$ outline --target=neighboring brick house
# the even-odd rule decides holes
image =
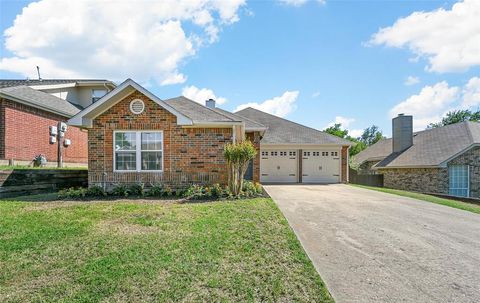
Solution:
[[[226,183],[227,171],[223,150],[226,143],[247,139],[251,140],[259,152],[250,167],[250,178],[257,182],[261,179],[262,169],[262,142],[270,131],[275,135],[275,126],[271,128],[258,121],[245,116],[246,112],[232,113],[215,107],[215,101],[210,99],[205,106],[184,97],[162,100],[129,78],[107,95],[69,120],[68,124],[88,129],[89,145],[89,185],[101,185],[108,188],[114,184],[140,182],[147,184],[161,183],[174,187],[180,187],[195,183],[200,184]],[[330,143],[324,148],[333,154],[323,157],[324,161],[331,162],[338,166],[338,171],[346,167],[344,153],[347,154],[349,142],[316,130],[294,124],[296,128],[292,132],[306,132]],[[297,145],[287,142],[282,142],[289,146],[274,150],[278,159],[293,157],[296,166],[303,158],[299,152],[296,156],[287,155],[287,150],[297,152]],[[271,121],[282,120],[283,126],[287,125],[284,119],[269,115]],[[339,173],[334,181],[346,180],[348,174],[344,173],[341,178]],[[317,159],[317,151],[312,151]]]
[[[55,165],[57,158],[57,144],[50,144],[49,126],[54,126],[60,122],[65,122],[83,108],[99,97],[94,95],[114,88],[113,83],[105,80],[0,80],[0,164],[21,164],[26,165],[30,164],[35,155],[44,154],[51,165]],[[64,149],[63,156],[64,163],[68,165],[79,165],[87,163],[87,132],[74,127],[67,131],[67,137],[72,143],[69,147]]]
[[[412,128],[412,116],[400,115],[393,119],[393,138],[385,139],[378,142],[355,156],[351,161],[361,174],[384,174],[384,187],[429,193],[435,193],[456,196],[480,198],[480,123],[472,122],[464,122],[446,126],[413,133]]]

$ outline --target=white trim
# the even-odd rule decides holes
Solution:
[[[160,173],[164,171],[165,154],[164,149],[164,134],[163,130],[114,130],[112,139],[113,151],[113,172],[128,173],[134,173],[132,172],[141,173],[145,172],[147,173],[151,172]],[[153,132],[161,133],[162,139],[161,145],[162,159],[162,170],[141,170],[141,151],[142,153],[141,144],[141,133],[148,133]],[[135,133],[136,143],[135,156],[136,154],[136,170],[116,170],[116,158],[115,141],[116,133]],[[132,152],[134,151],[129,151]]]
[[[115,102],[114,97],[120,94],[130,87],[134,90],[126,95],[132,94],[135,89],[157,104],[177,117],[177,125],[192,125],[193,121],[188,117],[182,114],[147,90],[131,79],[127,79],[113,90],[97,101],[78,113],[68,121],[68,124],[76,126],[92,127],[91,123],[85,123],[93,120],[117,103],[121,101],[125,96],[124,96]],[[109,101],[114,104],[106,104]],[[102,108],[105,103],[106,107]]]

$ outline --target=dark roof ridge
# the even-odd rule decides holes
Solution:
[[[259,110],[252,107],[248,107],[246,108],[236,112],[237,113],[242,111],[243,110],[248,109],[252,109],[256,111],[258,111],[273,117],[289,122],[297,125],[303,127],[316,131],[321,132],[328,135],[332,136],[336,137],[335,136],[324,131],[308,126],[292,121],[275,115]],[[348,139],[338,137],[338,138],[343,139],[348,141]]]
[[[175,99],[182,98],[190,102],[191,103],[195,104],[196,106],[200,106],[204,108],[209,110],[210,111],[220,115],[234,122],[240,122],[242,121],[238,121],[234,120],[226,115],[222,113],[220,113],[208,107],[203,105],[200,103],[190,99],[182,95],[177,97],[167,99],[164,101],[167,101],[171,99]]]
[[[253,120],[247,117],[245,117],[239,114],[232,112],[226,110],[219,107],[214,109],[219,109],[219,110],[228,112],[233,115],[238,116],[240,118],[244,119],[248,121],[262,126],[266,128],[267,128],[266,126],[259,122]]]

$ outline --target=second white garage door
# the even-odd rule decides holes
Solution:
[[[302,183],[338,183],[340,180],[340,159],[338,151],[304,150],[302,160]]]
[[[297,167],[298,169],[297,150],[261,150],[260,167],[261,170],[260,175],[260,181],[268,183],[268,182],[289,183],[293,183],[298,182]]]

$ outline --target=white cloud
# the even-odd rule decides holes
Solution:
[[[321,92],[317,91],[312,94],[312,98],[316,98],[320,96],[320,93]]]
[[[182,91],[182,95],[186,97],[203,105],[205,105],[205,101],[211,98],[215,100],[218,105],[224,104],[228,100],[225,98],[221,97],[217,97],[212,90],[205,88],[200,89],[194,86],[186,86],[188,87],[184,87]]]
[[[310,1],[308,0],[276,0],[279,2],[286,5],[292,6],[299,7]],[[326,0],[316,0],[317,3],[322,4],[322,5],[326,3]]]
[[[348,134],[352,137],[354,138],[358,138],[363,134],[364,130],[360,129],[351,129]]]
[[[335,121],[330,124],[329,125],[329,126],[333,126],[335,124],[341,124],[343,128],[347,128],[349,127],[351,123],[355,122],[355,119],[353,118],[349,118],[340,116],[336,116],[335,119]]]
[[[442,8],[429,12],[415,12],[408,16],[397,20],[392,26],[381,29],[371,37],[370,44],[383,45],[399,48],[408,48],[418,58],[426,58],[429,62],[428,71],[443,72],[464,71],[471,67],[480,65],[480,0],[464,0],[453,5],[450,10]]]
[[[296,109],[296,101],[299,95],[299,91],[286,91],[280,96],[278,96],[260,103],[253,102],[240,105],[235,109],[235,112],[241,110],[245,108],[250,107],[281,117],[284,117]]]
[[[195,55],[199,48],[217,40],[223,26],[239,21],[238,9],[245,4],[245,0],[220,1],[216,0],[193,1],[189,0],[177,1],[172,0],[158,1],[98,1],[92,0],[76,1],[43,0],[31,3],[17,16],[12,26],[4,31],[5,47],[13,56],[0,58],[0,70],[19,73],[27,77],[36,78],[36,65],[41,66],[42,78],[79,77],[107,78],[114,80],[123,80],[129,76],[140,82],[154,81],[163,85],[185,82],[186,77],[179,71],[185,60]]]
[[[465,86],[463,90],[463,98],[462,107],[465,108],[469,108],[476,107],[480,106],[480,77],[472,77]]]
[[[393,107],[390,112],[390,116],[394,117],[401,113],[413,115],[414,119],[414,128],[417,130],[424,129],[430,123],[438,121],[441,117],[458,99],[459,91],[459,87],[449,87],[447,82],[443,81],[431,86],[427,86],[423,87],[419,94],[410,97]]]
[[[394,117],[401,113],[413,115],[414,119],[414,126],[415,130],[421,130],[427,127],[430,123],[439,121],[449,111],[462,109],[479,110],[480,102],[480,77],[472,77],[463,87],[453,86],[449,86],[446,81],[436,83],[435,85],[423,87],[419,93],[410,97],[393,107],[390,112],[390,117]]]
[[[408,76],[404,83],[404,85],[410,86],[413,85],[417,84],[421,81],[420,80],[418,77],[414,76]]]

